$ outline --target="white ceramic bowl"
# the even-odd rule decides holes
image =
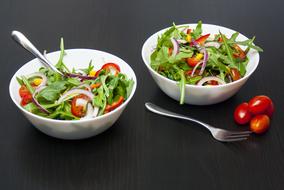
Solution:
[[[27,111],[20,106],[20,97],[18,91],[20,86],[16,80],[16,76],[20,76],[29,74],[37,71],[42,65],[37,59],[33,59],[21,67],[15,74],[11,79],[9,88],[10,96],[13,101],[16,105],[26,117],[36,128],[44,133],[53,137],[64,139],[81,139],[90,137],[98,134],[104,131],[114,124],[121,114],[133,96],[135,92],[137,83],[136,77],[134,72],[131,68],[126,62],[119,58],[111,54],[104,52],[95,50],[87,49],[71,49],[66,51],[67,54],[64,58],[64,62],[69,69],[76,68],[86,68],[92,58],[96,70],[98,70],[104,63],[109,62],[113,62],[118,64],[121,68],[121,72],[125,74],[130,78],[134,79],[134,85],[130,96],[123,104],[113,111],[104,115],[94,118],[83,120],[78,120],[74,121],[70,120],[58,120],[45,118],[34,114]],[[59,57],[60,51],[47,54],[47,58],[53,63],[56,63]]]
[[[208,105],[218,103],[223,101],[229,98],[235,94],[242,87],[258,66],[259,60],[259,53],[253,49],[248,52],[249,61],[247,67],[246,66],[247,71],[245,76],[239,80],[224,85],[214,86],[206,86],[186,85],[185,92],[185,103],[189,104],[198,105]],[[169,79],[159,74],[151,68],[150,63],[150,56],[156,46],[158,36],[165,32],[166,28],[154,34],[146,40],[142,48],[142,56],[143,60],[154,80],[160,88],[165,93],[172,98],[179,101],[180,97],[180,91],[178,86],[178,82]],[[218,34],[220,31],[228,37],[230,37],[235,31],[224,27],[215,25],[207,24],[202,24],[203,34]],[[247,40],[248,38],[241,34],[240,33],[237,39],[239,41]],[[194,29],[196,26],[196,24],[182,24]]]

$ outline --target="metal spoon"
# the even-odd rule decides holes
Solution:
[[[49,68],[63,76],[65,75],[60,71],[51,63],[47,60],[33,44],[20,32],[18,31],[12,31],[11,36],[13,39],[25,49],[31,53],[37,58],[47,67],[49,67]]]

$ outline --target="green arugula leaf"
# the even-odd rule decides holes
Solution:
[[[236,38],[238,37],[239,33],[240,32],[235,32],[235,33],[231,35],[231,38],[227,40],[227,44],[234,43],[236,43]]]
[[[173,26],[170,28],[160,36],[158,37],[157,48],[158,52],[163,46],[164,42],[170,39],[171,35],[176,29],[176,28],[177,27]]]
[[[16,77],[16,79],[20,86],[22,86],[24,84],[22,79],[21,79],[18,77]]]
[[[80,80],[79,80],[75,78],[68,78],[67,81],[70,85],[75,86],[77,86],[81,84]]]
[[[85,69],[79,69],[82,71],[86,74],[88,75],[94,68],[94,65],[92,65],[92,60],[90,60],[88,67]]]
[[[54,83],[53,83],[45,88],[41,91],[40,92],[37,96],[39,98],[41,97],[50,102],[54,102],[55,101],[59,98],[61,91],[65,90],[66,88],[66,81],[58,81]]]
[[[198,23],[196,27],[191,34],[192,35],[194,39],[196,39],[200,37],[202,33],[202,21],[198,21]]]
[[[24,84],[27,88],[31,94],[33,94],[35,90],[34,89],[31,85],[27,78],[24,76],[21,77]]]
[[[196,84],[200,79],[201,81],[202,76],[194,76],[192,77],[187,77],[186,80],[187,85],[188,84],[192,84],[192,85]]]
[[[225,36],[220,32],[220,34],[224,44],[228,57],[231,63],[231,64],[235,66],[235,61],[233,57],[233,54],[231,48],[227,43],[227,40]]]
[[[66,72],[70,73],[70,71],[63,62],[64,55],[66,54],[64,48],[64,42],[63,38],[61,38],[60,45],[60,51],[61,49],[60,54],[60,56],[58,61],[56,65],[55,65],[59,70],[64,72],[66,69]]]

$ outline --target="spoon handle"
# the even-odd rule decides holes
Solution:
[[[13,39],[25,49],[31,53],[36,57],[47,67],[48,67],[54,71],[57,72],[63,76],[64,76],[62,72],[61,72],[52,64],[47,60],[33,44],[20,32],[18,31],[12,31],[11,35]]]

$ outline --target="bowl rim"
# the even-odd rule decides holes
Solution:
[[[243,77],[238,80],[228,83],[220,85],[214,86],[216,85],[208,86],[199,86],[190,84],[186,84],[185,86],[186,88],[189,87],[197,89],[205,89],[216,88],[214,89],[221,88],[231,86],[232,86],[243,81],[246,81],[254,72],[258,66],[259,64],[260,57],[258,52],[254,50],[249,50],[255,52],[256,59],[256,63],[253,66],[252,70]],[[168,78],[162,75],[161,75],[153,69],[152,68],[146,59],[146,58],[144,55],[144,53],[146,49],[146,45],[149,43],[150,39],[161,34],[164,31],[170,28],[171,26],[162,29],[156,32],[146,39],[142,47],[141,52],[142,58],[144,63],[150,72],[156,74],[154,75],[158,77],[163,80],[164,80],[173,84],[178,84],[179,82],[180,81],[175,81]],[[230,28],[225,27],[218,25],[212,24],[202,23],[202,26],[206,25],[207,26],[222,28],[226,30],[230,30],[234,32],[238,32],[237,31]],[[196,23],[189,23],[185,24],[179,24],[175,26],[188,26],[192,27],[198,24]],[[239,32],[239,35],[241,35],[248,39],[246,36]]]
[[[16,80],[16,76],[17,72],[25,66],[38,59],[36,58],[35,58],[27,62],[23,65],[15,72],[10,80],[9,87],[9,93],[10,97],[16,106],[22,111],[30,116],[34,117],[41,120],[48,122],[67,123],[82,123],[99,120],[104,119],[114,114],[125,107],[133,97],[135,93],[137,86],[137,79],[136,75],[134,71],[128,63],[119,57],[110,53],[103,51],[94,49],[84,48],[73,48],[71,49],[65,49],[65,51],[94,51],[100,53],[105,53],[115,57],[123,63],[126,64],[133,73],[134,74],[132,78],[134,82],[134,83],[131,94],[130,95],[125,102],[122,103],[119,107],[112,111],[103,115],[94,118],[90,118],[82,120],[60,120],[43,117],[30,112],[25,109],[14,99],[12,91],[12,84],[13,80]],[[53,54],[60,53],[60,49],[59,51],[54,51],[46,54],[47,56]]]

